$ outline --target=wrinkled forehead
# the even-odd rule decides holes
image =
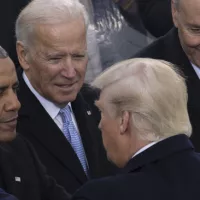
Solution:
[[[79,21],[73,21],[69,23],[64,23],[51,25],[47,24],[43,25],[38,25],[35,29],[34,46],[34,47],[39,48],[45,48],[51,50],[64,50],[69,49],[69,51],[79,50],[82,51],[86,49],[87,49],[86,38],[86,31],[85,26],[83,21],[77,20]]]

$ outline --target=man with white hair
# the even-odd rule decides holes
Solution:
[[[171,199],[176,200],[186,200],[190,199],[195,200],[199,199],[200,193],[199,189],[200,183],[200,155],[194,151],[193,146],[188,137],[191,135],[192,130],[187,111],[187,92],[184,80],[180,74],[175,70],[173,65],[167,62],[161,60],[145,59],[140,58],[124,61],[113,66],[95,79],[93,85],[101,90],[100,99],[95,103],[101,111],[101,120],[99,126],[102,132],[103,142],[108,158],[119,167],[123,169],[122,174],[115,176],[92,181],[81,188],[75,195],[73,200],[112,200],[110,199],[119,200],[144,200],[148,199],[159,200],[167,200]]]
[[[85,75],[88,58],[87,53],[86,36],[88,24],[88,15],[83,5],[77,0],[35,0],[30,2],[21,12],[16,22],[17,51],[19,60],[23,71],[19,76],[20,88],[18,96],[22,106],[19,115],[17,131],[24,135],[34,146],[40,158],[47,169],[48,173],[54,177],[58,183],[71,193],[75,192],[79,187],[89,179],[103,176],[109,174],[110,164],[107,160],[103,147],[98,123],[100,119],[100,113],[94,106],[94,101],[97,97],[98,93],[83,83]]]
[[[161,37],[136,55],[133,57],[139,57],[159,59],[165,60],[174,64],[183,71],[184,75],[188,81],[186,81],[188,92],[188,111],[193,130],[193,133],[191,137],[191,140],[197,152],[200,152],[200,125],[199,121],[200,117],[200,92],[199,94],[200,86],[200,19],[200,0],[171,0],[172,16],[173,21],[175,27],[170,30],[165,36]]]

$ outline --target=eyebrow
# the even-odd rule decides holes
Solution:
[[[46,54],[47,58],[56,57],[62,57],[66,55],[65,53],[49,53],[51,54]]]
[[[0,86],[0,90],[4,90],[10,87],[8,86],[10,85],[2,85],[4,86]],[[19,82],[18,81],[16,82],[11,86],[14,87],[18,87],[19,86]]]
[[[10,86],[4,85],[6,86],[0,86],[0,90],[5,90]]]
[[[188,23],[187,25],[190,27],[200,28],[200,24],[196,24]]]
[[[58,56],[63,57],[61,56],[71,55],[84,54],[84,55],[87,54],[87,50],[82,50],[84,51],[76,51],[68,53],[64,53],[58,52],[46,54],[47,57],[51,57]]]

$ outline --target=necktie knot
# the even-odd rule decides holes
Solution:
[[[62,119],[63,123],[66,123],[68,126],[72,120],[71,115],[71,111],[69,105],[67,105],[67,106],[59,110],[61,111],[59,112]]]

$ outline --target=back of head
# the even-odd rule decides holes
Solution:
[[[174,67],[174,66],[166,61],[143,58],[135,58],[118,63],[113,66],[104,72],[93,81],[92,85],[102,90],[107,99],[108,107],[111,108],[110,112],[117,116],[124,111],[129,111],[132,115],[132,123],[142,139],[150,141],[156,141],[160,139],[183,133],[190,136],[191,132],[191,126],[188,115],[187,108],[187,91],[184,79]]]
[[[87,29],[89,22],[89,18],[87,13],[83,5],[77,0],[33,0],[22,10],[17,19],[16,24],[16,36],[17,40],[22,42],[27,45],[31,40],[31,37],[34,32],[34,27],[38,24],[57,24],[65,22],[69,22],[74,19],[76,19],[82,17],[85,23],[86,29]]]

